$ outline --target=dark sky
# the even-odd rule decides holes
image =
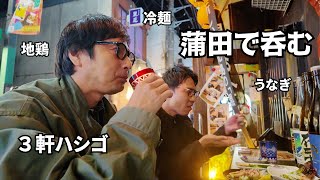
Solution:
[[[8,4],[8,0],[0,0],[0,17],[4,17],[7,11]]]

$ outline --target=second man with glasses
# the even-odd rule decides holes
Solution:
[[[172,97],[166,100],[157,114],[161,120],[161,139],[157,149],[157,159],[156,174],[160,180],[183,179],[191,179],[193,180],[200,179],[200,167],[214,155],[222,153],[226,147],[239,143],[239,140],[231,136],[236,136],[235,131],[240,128],[244,120],[243,116],[239,115],[233,116],[227,120],[225,126],[219,128],[215,135],[209,134],[203,136],[192,127],[192,122],[187,116],[191,110],[194,103],[199,93],[196,89],[196,86],[198,82],[198,76],[188,68],[183,66],[175,66],[164,73],[163,78],[173,93]]]

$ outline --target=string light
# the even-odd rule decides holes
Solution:
[[[216,169],[212,169],[214,168],[210,169],[209,174],[209,179],[211,180],[215,179],[216,175],[217,174]]]

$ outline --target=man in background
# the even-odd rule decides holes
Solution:
[[[196,86],[198,82],[198,76],[188,68],[180,65],[178,65],[166,71],[163,75],[163,79],[167,83],[173,94],[174,95],[166,100],[157,114],[161,120],[161,143],[157,150],[157,175],[160,180],[168,180],[181,179],[185,180],[190,179],[195,180],[200,178],[200,167],[213,156],[222,153],[226,147],[236,144],[240,142],[238,139],[234,138],[236,135],[235,131],[243,126],[244,118],[242,115],[235,115],[231,117],[226,121],[225,125],[218,129],[214,136],[213,134],[202,135],[193,128],[191,120],[187,116],[191,109],[199,93],[196,89]]]

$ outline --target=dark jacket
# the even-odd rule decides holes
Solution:
[[[159,179],[160,180],[175,180],[200,179],[200,167],[213,156],[222,153],[226,148],[213,148],[207,149],[202,146],[198,140],[203,136],[192,127],[192,123],[190,119],[186,116],[178,116],[173,117],[168,114],[162,109],[160,109],[157,114],[161,120],[161,128],[160,143],[157,149],[157,160],[156,173]],[[216,135],[225,135],[224,128],[223,126],[217,130]],[[233,137],[237,134],[232,134]]]

